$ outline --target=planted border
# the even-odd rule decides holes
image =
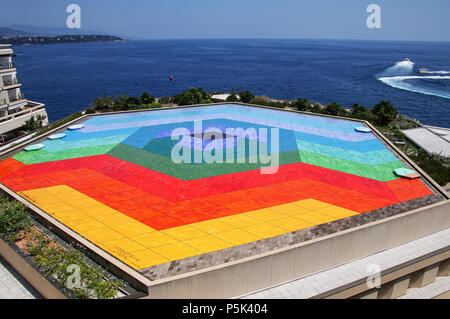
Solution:
[[[60,245],[55,241],[46,233],[33,226],[32,220],[26,207],[22,204],[16,201],[12,201],[4,194],[0,192],[0,236],[7,242],[14,245],[21,250],[22,253],[31,258],[33,266],[42,274],[51,281],[56,281],[64,294],[76,299],[111,299],[115,297],[123,282],[116,280],[110,280],[105,278],[107,270],[93,265],[87,261],[87,257],[78,249],[68,249]]]

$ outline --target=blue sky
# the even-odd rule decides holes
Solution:
[[[67,16],[66,8],[69,3],[79,4],[82,10],[82,28],[127,36],[152,39],[173,38],[315,38],[342,39],[391,40],[417,40],[450,41],[450,0],[374,0],[370,1],[358,0],[157,0],[38,0],[3,1],[0,16],[0,26],[7,26],[11,24],[24,24],[41,26],[64,27]],[[365,8],[372,3],[378,4],[382,10],[382,29],[367,29],[366,22],[368,15]]]

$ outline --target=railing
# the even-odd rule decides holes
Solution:
[[[12,62],[4,64],[0,64],[0,70],[12,69],[15,68],[15,64]]]
[[[5,99],[0,99],[0,106],[7,105],[7,100]]]
[[[3,87],[12,85],[16,84],[20,84],[20,80],[17,78],[12,79],[14,80],[4,81],[3,86],[5,86]]]
[[[45,109],[43,105],[38,105],[38,106],[26,109],[9,115],[2,117],[0,117],[0,123],[10,120],[12,120],[18,117],[28,114],[33,113],[41,109]]]
[[[25,95],[23,93],[19,93],[19,94],[16,95],[18,96],[10,98],[10,101],[9,102],[11,103],[21,100],[25,99]]]

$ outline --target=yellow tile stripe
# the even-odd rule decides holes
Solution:
[[[21,192],[19,194],[32,202],[37,206],[73,230],[100,247],[112,255],[133,267],[139,269],[169,261],[165,258],[156,254],[147,253],[148,248],[131,239],[133,236],[139,236],[156,232],[156,230],[129,217],[81,193],[65,185],[57,186]]]
[[[248,243],[352,216],[359,213],[312,199],[309,199],[236,215],[224,217],[158,231],[123,214],[65,185],[57,186],[26,191],[18,193],[40,208],[107,252],[136,269],[142,269],[155,265]]]

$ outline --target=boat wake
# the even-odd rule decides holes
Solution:
[[[408,60],[398,62],[393,66],[374,76],[380,81],[390,86],[395,88],[423,94],[437,96],[443,98],[450,99],[450,71],[434,71],[425,69],[421,69],[417,75],[414,75],[414,68],[415,64]]]

